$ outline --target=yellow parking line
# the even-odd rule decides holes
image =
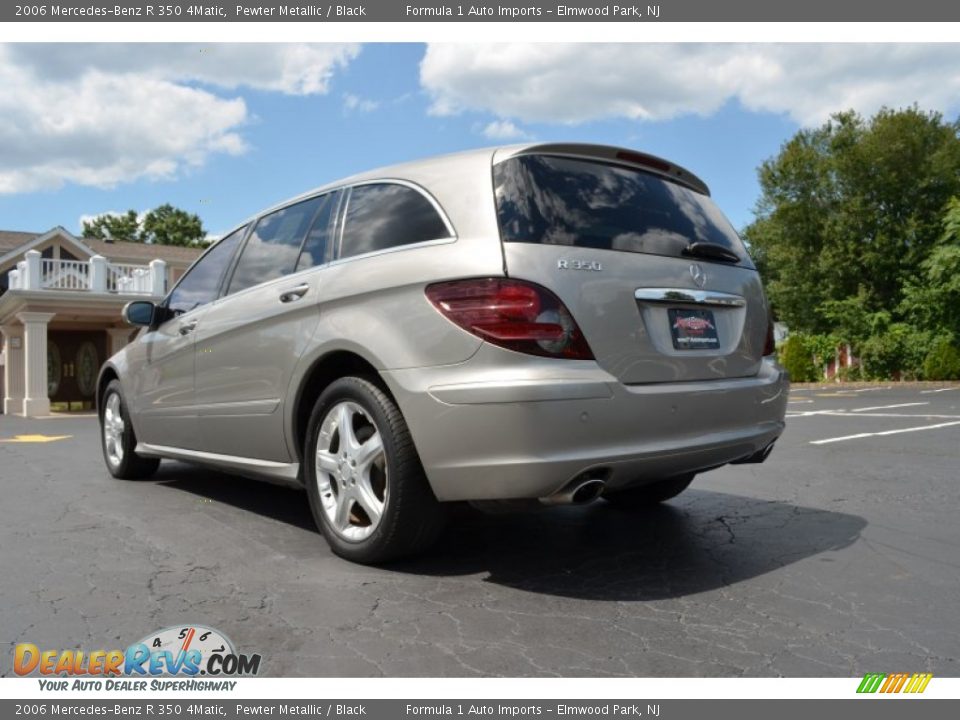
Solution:
[[[54,436],[49,436],[37,434],[31,434],[29,435],[17,435],[12,438],[0,438],[0,442],[9,443],[44,443],[67,439],[73,437],[72,435]]]

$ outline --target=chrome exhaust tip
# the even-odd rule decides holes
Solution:
[[[729,464],[754,464],[763,463],[768,458],[772,451],[777,440],[774,440],[762,449],[751,455],[733,461]]]
[[[580,475],[558,492],[538,499],[543,505],[581,505],[589,503],[599,498],[605,487],[605,480],[593,474],[589,476]]]

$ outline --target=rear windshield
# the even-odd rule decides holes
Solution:
[[[500,229],[504,241],[570,246],[671,256],[680,256],[688,245],[694,242],[715,243],[733,251],[749,266],[750,260],[736,232],[710,198],[678,184],[641,170],[593,161],[542,155],[526,155],[509,159],[494,166],[494,183]]]

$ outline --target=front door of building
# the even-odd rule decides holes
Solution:
[[[60,402],[71,403],[79,402],[91,404],[95,402],[96,383],[99,369],[106,357],[106,333],[102,331],[81,331],[51,330],[48,334],[47,347],[48,395],[52,403]]]

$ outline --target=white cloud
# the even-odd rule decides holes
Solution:
[[[507,120],[496,120],[490,122],[484,127],[482,132],[485,137],[496,140],[500,140],[523,139],[529,137],[527,133],[511,121]]]
[[[349,93],[345,93],[343,97],[343,103],[345,111],[370,112],[377,109],[380,105],[378,101],[362,98],[356,95]]]
[[[501,118],[535,122],[577,123],[606,118],[664,120],[687,114],[710,115],[729,100],[737,100],[749,110],[784,113],[802,125],[818,124],[834,112],[851,108],[868,115],[883,106],[900,107],[917,103],[921,108],[948,111],[960,109],[960,46],[951,44],[591,44],[482,44],[430,44],[420,66],[420,82],[432,98],[431,113],[445,116],[465,111],[486,111]]]
[[[327,93],[332,75],[356,56],[360,49],[352,45],[188,45],[121,44],[73,45],[0,44],[0,148],[0,194],[56,188],[67,182],[104,188],[139,179],[170,179],[201,165],[213,154],[238,155],[248,148],[240,131],[250,118],[245,100],[235,94],[240,87],[297,95]]]
[[[360,52],[360,46],[355,44],[187,43],[156,43],[118,44],[101,43],[97,44],[55,45],[29,44],[8,46],[12,57],[20,63],[31,67],[46,78],[68,80],[94,70],[108,73],[121,72],[179,82],[200,82],[227,89],[245,87],[294,95],[325,94],[329,89],[329,83],[336,70],[347,66]]]

